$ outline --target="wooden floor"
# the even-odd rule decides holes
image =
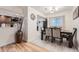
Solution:
[[[40,47],[32,43],[28,43],[22,42],[23,43],[11,44],[6,46],[0,47],[0,52],[43,52],[47,51],[47,49]]]

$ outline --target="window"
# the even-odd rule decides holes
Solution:
[[[63,27],[64,23],[63,24],[64,17],[62,16],[60,17],[55,17],[50,19],[50,26],[53,27]]]

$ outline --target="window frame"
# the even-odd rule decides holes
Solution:
[[[63,19],[63,25],[60,27],[65,28],[65,16],[56,16],[54,17],[50,17],[49,20],[49,27],[51,27],[50,22],[51,19],[54,18],[58,18],[62,17]]]

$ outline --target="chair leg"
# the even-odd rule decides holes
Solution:
[[[52,44],[55,40],[55,38],[52,38],[51,40]]]
[[[73,40],[69,41],[68,47],[71,48],[73,47],[73,41],[71,41]]]
[[[45,38],[45,42],[47,39],[47,35]]]
[[[60,38],[60,44],[63,43],[63,38]]]
[[[60,38],[59,46],[60,45],[63,43],[63,38]]]
[[[46,42],[49,38],[50,37],[46,36],[45,40]]]

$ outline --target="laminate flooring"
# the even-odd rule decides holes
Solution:
[[[23,42],[22,43],[18,43],[6,45],[7,46],[0,47],[0,52],[45,52],[49,50],[46,49],[41,47],[29,42],[30,43]]]

